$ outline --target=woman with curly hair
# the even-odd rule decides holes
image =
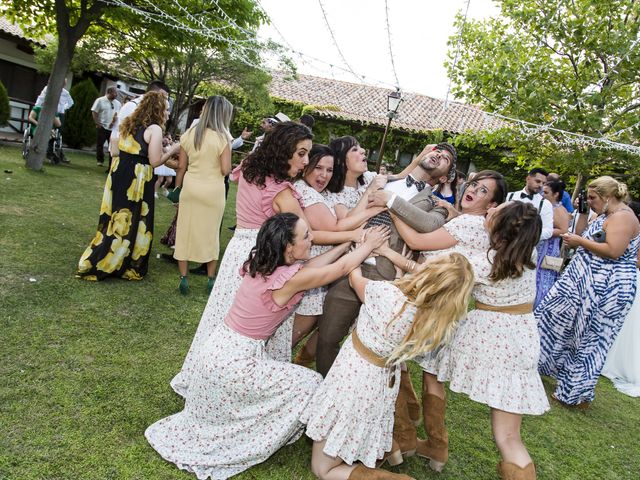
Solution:
[[[319,256],[309,260],[313,235],[305,221],[292,213],[281,213],[267,219],[260,229],[253,247],[240,264],[241,280],[231,307],[215,326],[209,339],[201,348],[199,361],[194,367],[186,393],[184,410],[154,423],[145,432],[146,438],[162,457],[181,468],[196,474],[198,478],[226,479],[264,461],[280,448],[297,440],[304,430],[300,417],[321,380],[320,375],[309,369],[270,357],[267,347],[276,329],[295,308],[305,290],[319,287],[347,274],[361,263],[373,250],[388,238],[388,229],[378,228],[369,230],[359,246],[345,256],[352,243],[346,242]]]
[[[149,255],[153,237],[154,195],[153,171],[156,166],[163,164],[178,151],[179,143],[163,154],[162,145],[163,129],[169,113],[167,99],[162,92],[147,92],[132,115],[126,118],[120,127],[119,156],[113,158],[104,189],[97,232],[93,239],[80,258],[77,275],[86,280],[101,280],[110,276],[133,280],[141,280],[147,272]]]
[[[265,137],[261,145],[233,170],[231,179],[238,182],[236,201],[237,228],[225,251],[214,285],[191,346],[181,370],[171,383],[176,393],[185,396],[198,355],[228,311],[241,282],[240,269],[244,260],[254,245],[261,225],[269,218],[278,213],[291,212],[304,219],[300,196],[290,182],[303,171],[308,162],[313,135],[306,126],[293,122],[284,122],[277,125]],[[284,321],[267,346],[273,358],[291,357],[292,322]],[[359,239],[361,232],[314,232],[314,243],[335,244]]]

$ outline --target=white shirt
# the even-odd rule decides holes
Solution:
[[[119,112],[121,106],[119,101],[115,99],[110,101],[105,95],[97,98],[94,102],[91,111],[98,114],[98,121],[102,127],[108,130],[112,129],[112,121],[114,120],[114,116]]]
[[[385,185],[384,190],[392,192],[392,195],[390,199],[387,203],[387,207],[390,209],[397,196],[407,201],[411,200],[414,196],[418,194],[419,192],[414,183],[409,188],[406,184],[406,180],[407,179],[403,178],[396,181],[390,182]]]
[[[542,196],[542,194],[538,193],[533,194],[532,200],[527,197],[521,197],[521,193],[528,195],[528,193],[525,188],[523,190],[515,192],[510,192],[507,196],[507,201],[513,200],[532,204],[538,211],[542,221],[542,228],[540,240],[541,241],[551,238],[553,234],[553,208],[551,203]]]
[[[112,140],[119,138],[119,126],[122,121],[127,117],[133,113],[137,107],[143,96],[139,96],[129,101],[120,107],[119,113],[114,124],[112,128],[112,132],[110,137]]]

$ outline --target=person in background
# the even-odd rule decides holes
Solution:
[[[388,170],[386,164],[382,164],[380,167],[379,172],[377,172],[381,175],[386,175],[388,174]]]
[[[185,296],[189,290],[187,278],[188,261],[194,261],[206,264],[208,280],[207,285],[207,294],[211,292],[214,283],[216,266],[219,254],[219,232],[226,203],[224,193],[224,178],[231,170],[231,152],[230,143],[232,139],[229,129],[234,106],[224,97],[218,95],[207,98],[202,112],[201,121],[182,135],[175,188],[180,190],[179,214],[177,220],[176,237],[174,257],[178,262],[180,277],[179,291]]]
[[[566,185],[558,173],[549,173],[547,176],[547,182],[551,182],[553,181],[562,183],[563,194],[562,196],[561,203],[568,213],[573,213],[574,209],[571,199],[571,195],[566,191]]]
[[[552,237],[553,231],[553,210],[550,202],[543,197],[543,187],[547,180],[548,172],[541,168],[533,168],[527,174],[525,186],[522,191],[510,192],[507,196],[507,201],[514,200],[532,204],[537,210],[541,218],[543,227],[540,239],[542,241]]]
[[[603,176],[592,181],[588,186],[587,199],[589,205],[599,216],[586,227],[587,213],[580,213],[576,233],[566,233],[561,237],[568,247],[578,247],[569,265],[535,310],[541,340],[540,373],[556,378],[557,382],[552,398],[563,405],[587,408],[594,398],[596,384],[609,350],[622,326],[635,297],[637,274],[636,262],[640,240],[640,224],[635,214],[624,202],[629,198],[626,185],[608,176]]]
[[[283,113],[279,112],[279,113],[272,117],[267,117],[263,118],[261,122],[260,127],[263,132],[263,134],[257,137],[256,137],[252,152],[256,150],[261,144],[264,140],[265,136],[268,132],[271,132],[276,125],[283,122],[287,122],[291,121],[289,117]]]
[[[74,101],[69,92],[66,88],[67,82],[67,78],[64,79],[63,87],[58,104],[57,110],[56,111],[62,121],[63,121],[63,117],[66,111],[74,105]],[[43,107],[47,91],[47,86],[45,86],[37,98],[35,104],[36,107]]]
[[[563,188],[563,182],[556,181],[546,182],[544,189],[544,197],[552,204],[553,210],[553,235],[548,239],[541,241],[537,248],[538,259],[536,263],[537,267],[536,280],[536,297],[534,303],[534,308],[538,305],[558,278],[559,272],[554,270],[543,267],[545,256],[556,257],[560,256],[561,236],[568,231],[571,216],[560,202],[563,193],[566,193]]]
[[[308,114],[304,114],[299,118],[299,123],[301,123],[306,126],[312,131],[315,124],[315,119],[312,115]]]
[[[120,155],[113,163],[105,184],[97,232],[79,260],[77,275],[86,280],[101,280],[108,277],[115,277],[131,280],[140,280],[147,274],[149,257],[153,238],[154,196],[153,168],[165,162],[177,152],[177,146],[163,154],[162,148],[163,128],[168,118],[168,102],[163,94],[151,91],[141,101],[138,109],[122,123],[119,144]]]
[[[117,89],[114,85],[107,88],[105,95],[97,98],[91,107],[92,117],[96,127],[96,155],[97,165],[100,167],[104,166],[104,144],[110,139],[111,133],[121,107],[120,102],[116,99],[117,95]],[[109,152],[109,169],[112,161],[111,154]]]
[[[110,145],[109,150],[111,157],[118,156],[119,130],[120,125],[128,116],[132,114],[141,102],[144,95],[141,95],[131,99],[122,106],[112,128],[110,139]],[[159,80],[153,80],[148,84],[146,92],[161,92],[168,100],[170,93],[170,88],[163,82]]]
[[[636,291],[633,304],[615,341],[608,354],[602,374],[612,380],[616,389],[625,394],[634,397],[640,397],[640,347],[640,300],[640,275],[637,276]],[[633,201],[628,204],[640,221],[640,202]],[[640,249],[636,265],[640,268]]]
[[[457,194],[458,176],[457,178],[458,171],[456,170],[454,177],[450,180],[444,183],[439,185],[434,191],[434,195],[439,198],[451,204],[452,205],[456,205]]]

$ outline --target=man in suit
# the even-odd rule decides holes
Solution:
[[[426,146],[415,161],[415,166],[406,178],[396,179],[390,178],[385,187],[370,195],[368,201],[370,206],[385,206],[408,224],[421,233],[433,231],[445,224],[448,213],[446,208],[437,206],[439,199],[432,194],[432,187],[451,180],[455,174],[457,154],[455,148],[447,143]],[[345,277],[331,285],[325,298],[323,313],[318,322],[318,342],[316,360],[316,369],[325,377],[340,350],[340,343],[348,333],[350,327],[358,315],[361,303]],[[403,453],[415,451],[417,438],[415,424],[420,418],[420,408],[408,372],[402,372],[400,390],[396,404],[394,439]],[[376,257],[374,264],[365,262],[362,266],[363,276],[373,280],[394,280],[396,272],[394,265],[384,257]],[[370,224],[389,224],[391,229],[389,246],[401,254],[406,244],[393,225],[386,211],[370,220]]]
[[[407,177],[396,180],[390,179],[384,188],[369,196],[369,206],[385,206],[418,231],[423,232],[433,231],[443,225],[447,216],[447,209],[440,207],[436,207],[438,199],[432,195],[431,188],[446,181],[455,172],[456,150],[451,144],[442,143],[437,145],[428,145],[420,154],[421,158]],[[357,316],[361,305],[346,277],[337,281],[330,287],[325,299],[323,315],[319,319],[319,333],[316,363],[318,372],[325,377],[338,353],[342,339],[347,335],[350,327]],[[393,280],[395,276],[395,268],[389,260],[383,257],[376,257],[374,265],[366,263],[362,266],[363,276],[375,280]],[[404,242],[395,228],[391,225],[390,247],[402,254]],[[388,213],[383,213],[380,218],[375,216],[372,223],[389,223]]]

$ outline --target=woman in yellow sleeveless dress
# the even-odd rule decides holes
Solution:
[[[189,290],[187,279],[188,261],[206,263],[208,276],[207,291],[209,293],[214,283],[214,276],[219,253],[219,233],[225,206],[225,196],[224,177],[231,171],[231,136],[229,129],[233,107],[227,99],[221,96],[211,96],[205,103],[200,120],[182,135],[178,169],[176,173],[176,188],[181,188],[180,192],[174,258],[178,260],[180,275],[179,289],[182,294],[187,294]]]

